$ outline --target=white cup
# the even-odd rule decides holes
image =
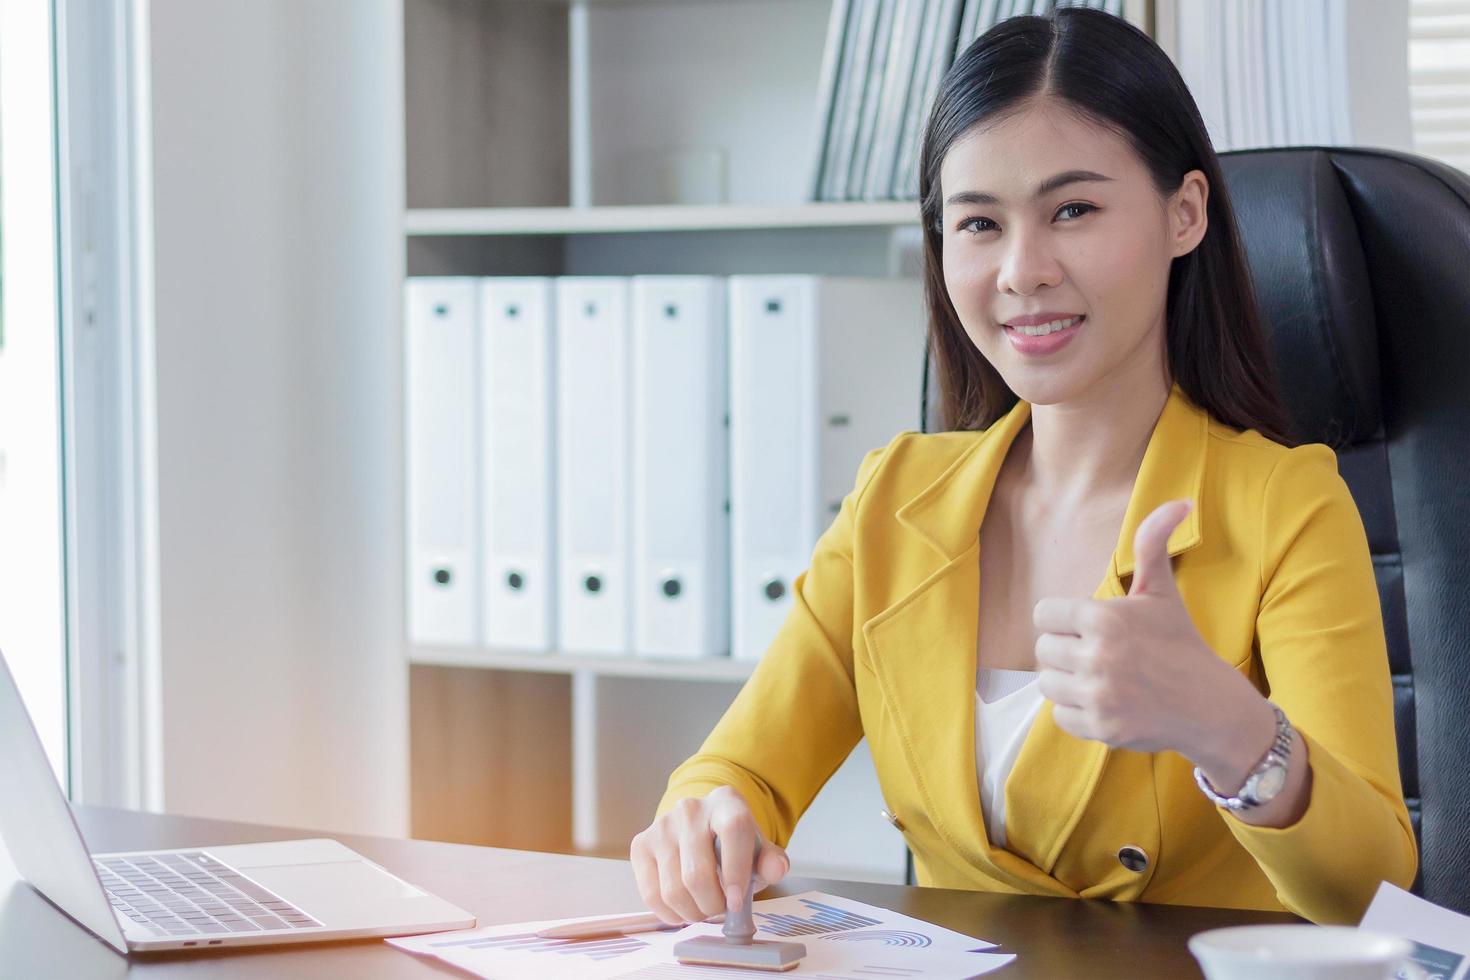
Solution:
[[[1408,940],[1387,934],[1364,931],[1353,927],[1294,924],[1229,927],[1202,932],[1190,938],[1188,946],[1208,980],[1389,980],[1402,967],[1410,978],[1424,975],[1408,960],[1414,947]]]

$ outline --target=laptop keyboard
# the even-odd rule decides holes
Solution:
[[[161,935],[228,934],[268,930],[318,927],[322,924],[229,867],[200,852],[185,852],[93,859],[114,910]]]

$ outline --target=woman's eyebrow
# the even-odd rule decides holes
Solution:
[[[1032,194],[1033,200],[1069,184],[1083,182],[1110,181],[1114,179],[1091,171],[1081,170],[1070,170],[1055,175],[1041,182]],[[972,204],[995,205],[1001,203],[998,197],[989,193],[977,191],[960,191],[947,198],[944,206],[960,204]]]

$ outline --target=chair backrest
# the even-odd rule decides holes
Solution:
[[[1406,153],[1361,148],[1295,148],[1226,152],[1220,158],[1276,356],[1284,396],[1301,438],[1332,444],[1365,523],[1377,579],[1393,679],[1401,777],[1422,855],[1417,891],[1443,905],[1470,913],[1470,569],[1470,301],[1470,176],[1445,165]]]
[[[1396,151],[1363,148],[1297,147],[1225,152],[1220,157],[1298,439],[1329,443],[1363,517],[1376,574],[1392,673],[1401,777],[1422,858],[1415,890],[1438,904],[1470,913],[1470,176],[1436,161]],[[923,417],[931,430],[940,424],[932,364],[926,363]]]

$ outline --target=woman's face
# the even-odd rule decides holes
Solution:
[[[951,147],[941,165],[943,270],[948,293],[968,337],[1014,392],[1032,404],[1059,404],[1102,390],[1126,390],[1140,379],[1163,379],[1166,294],[1171,260],[1192,250],[1205,233],[1207,185],[1202,171],[1191,171],[1167,201],[1158,195],[1141,160],[1120,136],[1053,103],[1041,102],[992,126],[972,130]],[[1081,315],[1079,323],[1046,336],[1028,336],[1008,323],[1032,314]],[[1098,179],[1077,180],[1036,192],[1051,179],[1078,170]]]

